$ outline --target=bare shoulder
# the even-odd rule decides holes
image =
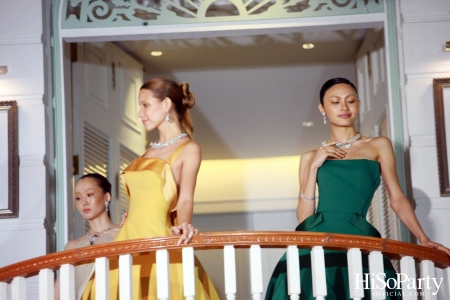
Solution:
[[[378,137],[369,138],[369,143],[375,148],[379,150],[381,150],[387,148],[392,148],[392,144],[389,138],[382,136]]]
[[[302,154],[301,157],[301,161],[306,162],[307,162],[316,154],[317,150],[315,149],[313,150],[311,150]]]
[[[201,149],[199,145],[194,141],[192,141],[188,143],[183,150],[183,155],[186,156],[190,157],[194,156],[201,157]]]
[[[70,239],[67,243],[64,249],[65,250],[69,250],[73,249],[78,248],[78,245],[83,241],[81,240],[88,238],[85,236],[83,236],[77,239],[71,240]]]

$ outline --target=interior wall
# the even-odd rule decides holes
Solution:
[[[446,30],[450,27],[450,19],[448,15],[450,8],[450,2],[445,0],[434,0],[430,1],[412,0],[410,1],[401,1],[399,5],[401,17],[401,25],[400,32],[402,48],[400,55],[403,60],[403,66],[401,70],[405,75],[404,94],[407,114],[405,118],[408,126],[410,141],[410,160],[413,195],[416,205],[416,214],[425,232],[431,239],[450,247],[450,236],[448,232],[448,219],[450,215],[450,197],[440,197],[434,111],[434,103],[432,83],[432,78],[450,78],[450,51],[445,51],[445,42],[450,40],[450,31]],[[442,294],[439,299],[445,299]]]
[[[0,267],[38,256],[45,255],[47,251],[47,237],[44,225],[46,213],[46,168],[44,164],[44,157],[46,153],[45,110],[44,100],[45,88],[44,72],[43,9],[42,1],[14,1],[0,0],[0,65],[8,67],[8,73],[0,76],[0,100],[18,100],[18,130],[20,165],[19,170],[19,218],[0,219]],[[28,294],[37,294],[37,281],[31,278],[28,282]]]

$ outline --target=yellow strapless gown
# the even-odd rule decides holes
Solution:
[[[171,167],[185,147],[191,141],[187,141],[174,150],[167,160],[141,157],[134,160],[124,171],[122,175],[124,179],[127,192],[130,198],[130,205],[126,222],[119,232],[114,241],[120,241],[133,239],[173,235],[170,229],[172,225],[171,212],[177,205],[178,193]],[[133,256],[133,299],[142,299],[157,300],[156,293],[156,266],[155,251],[144,255]],[[173,251],[169,252],[170,260],[170,299],[178,300],[184,299],[183,284],[182,259],[181,251]],[[198,260],[196,258],[196,300],[212,300],[220,299],[211,281]],[[110,262],[110,299],[117,299],[119,294],[117,260]],[[95,279],[92,279],[87,285],[82,299],[95,299]]]

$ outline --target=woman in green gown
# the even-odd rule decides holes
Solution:
[[[379,232],[365,220],[373,195],[380,183],[380,175],[382,176],[390,199],[390,205],[399,218],[423,245],[445,251],[450,255],[449,249],[432,241],[426,236],[417,219],[410,203],[401,191],[396,173],[394,152],[390,140],[385,137],[363,137],[355,130],[360,104],[355,86],[346,78],[332,78],[321,87],[319,109],[326,125],[328,119],[331,129],[330,141],[324,141],[320,147],[302,155],[299,168],[300,192],[297,210],[298,225],[295,231],[328,232],[380,237]],[[325,258],[327,289],[326,300],[339,300],[350,299],[348,279],[347,256],[345,251],[325,250]],[[284,255],[277,265],[270,280],[266,294],[266,300],[288,300],[286,256]],[[301,292],[300,299],[313,299],[311,262],[309,249],[299,249],[300,262]],[[384,258],[385,278],[396,278],[395,271],[389,259]],[[401,299],[401,290],[386,288],[386,299]],[[363,273],[368,273],[368,254],[363,254]],[[321,197],[316,210],[316,183]],[[366,289],[364,299],[370,299],[370,290]]]

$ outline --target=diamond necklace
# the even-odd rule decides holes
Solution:
[[[90,245],[94,245],[99,238],[108,231],[112,227],[113,223],[111,223],[109,227],[106,229],[98,233],[96,233],[92,235],[91,236],[89,232],[86,234],[90,240]]]
[[[177,136],[167,141],[163,142],[151,142],[150,145],[151,148],[156,149],[162,148],[174,143],[175,142],[180,139],[187,136],[187,133],[182,133]]]
[[[334,145],[337,148],[343,147],[347,148],[350,148],[353,142],[361,138],[361,136],[359,132],[355,135],[355,136],[346,141],[343,141],[338,143]]]

